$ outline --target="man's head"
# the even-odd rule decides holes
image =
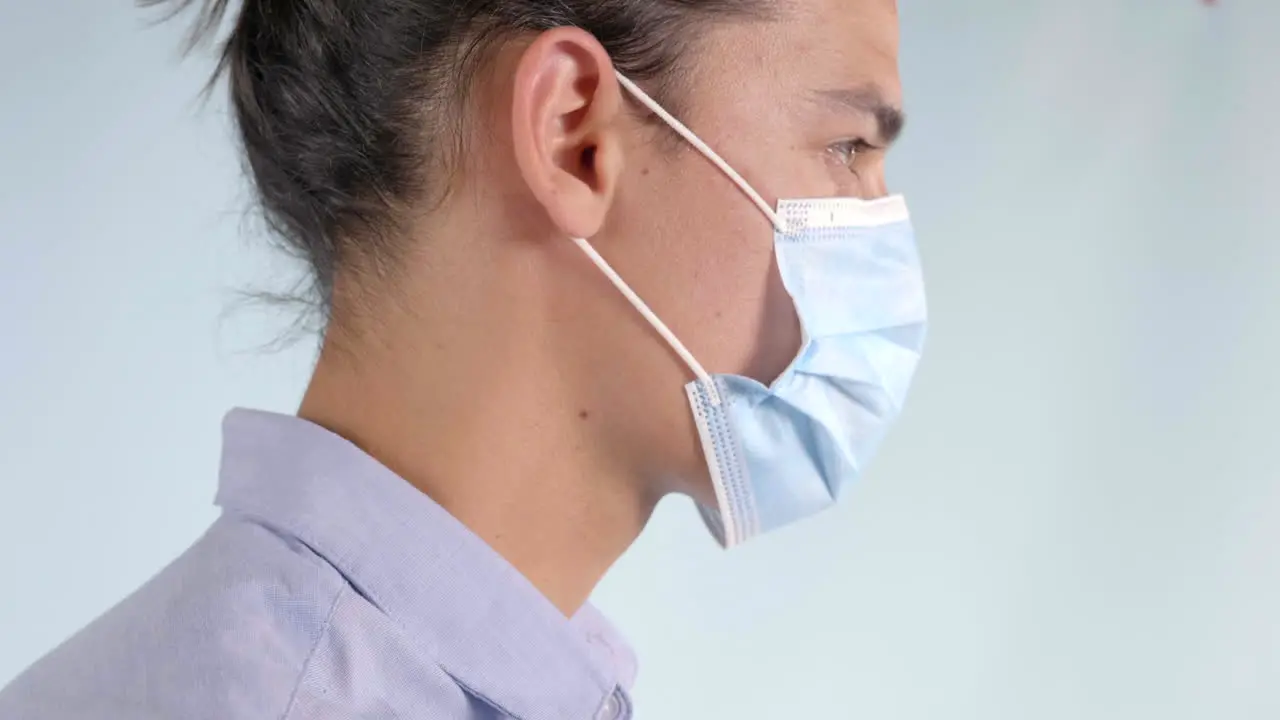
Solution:
[[[622,92],[614,68],[641,85],[729,162],[770,203],[779,198],[884,195],[883,152],[900,128],[896,0],[281,0],[245,0],[223,56],[249,165],[271,226],[313,266],[319,299],[331,319],[329,340],[376,336],[391,314],[417,319],[426,334],[458,317],[469,318],[471,341],[449,338],[456,347],[479,347],[485,340],[529,356],[504,358],[507,367],[527,367],[600,426],[599,440],[619,463],[668,489],[688,490],[705,501],[700,456],[682,390],[689,371],[569,243],[569,237],[586,237],[708,369],[772,381],[792,359],[800,345],[799,327],[776,270],[770,222],[725,176]],[[202,25],[217,26],[228,0],[209,0]]]

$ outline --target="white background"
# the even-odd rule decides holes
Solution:
[[[837,510],[726,555],[715,547],[686,503],[669,502],[596,596],[634,641],[643,661],[637,697],[641,718],[776,718],[1276,720],[1280,714],[1280,175],[1280,1],[1221,0],[1216,10],[1189,0],[903,2],[904,69],[911,123],[891,174],[912,204],[927,265],[933,323],[929,347],[905,418],[872,471]],[[238,302],[236,290],[287,286],[292,270],[242,215],[247,201],[219,92],[206,108],[195,99],[208,59],[177,63],[179,25],[150,28],[126,2],[60,0],[0,5],[0,684],[136,587],[191,542],[212,518],[221,413],[234,404],[292,411],[308,375],[310,343],[277,353],[260,350],[284,329],[288,317]]]

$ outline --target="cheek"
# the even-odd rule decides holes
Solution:
[[[743,374],[768,383],[791,361],[799,346],[799,332],[791,302],[784,290],[776,266],[772,228],[767,219],[731,182],[710,166],[680,172],[656,191],[663,197],[664,217],[662,232],[669,240],[663,243],[668,252],[663,297],[675,300],[668,323],[709,372]],[[699,158],[691,158],[693,163],[707,165]]]

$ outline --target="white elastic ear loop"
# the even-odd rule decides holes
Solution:
[[[719,406],[721,401],[717,388],[710,375],[683,344],[630,287],[622,279],[599,253],[584,238],[573,238],[573,242],[581,249],[632,305],[653,327],[691,369],[706,390],[714,406]]]
[[[743,177],[685,125],[662,107],[631,80],[615,70],[618,81],[627,90],[642,104],[665,122],[722,171],[731,181],[735,183],[766,216],[779,232],[786,232],[785,222],[775,211]]]

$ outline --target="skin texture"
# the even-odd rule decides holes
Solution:
[[[507,44],[475,79],[461,119],[466,146],[445,199],[418,208],[409,257],[384,292],[359,292],[371,322],[343,324],[342,303],[359,279],[338,274],[333,325],[299,414],[348,438],[436,500],[506,558],[567,615],[579,608],[604,573],[641,532],[659,498],[677,491],[714,506],[714,497],[683,388],[694,375],[568,238],[586,237],[710,372],[737,372],[768,383],[784,369],[801,346],[799,328],[773,259],[773,229],[766,218],[710,161],[675,140],[621,89],[603,48],[584,31],[564,27]],[[797,0],[768,20],[712,25],[687,56],[681,80],[681,119],[738,170],[766,199],[884,194],[884,150],[900,123],[895,0]]]

